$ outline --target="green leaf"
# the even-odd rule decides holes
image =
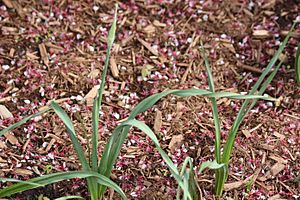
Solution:
[[[217,103],[216,98],[212,97],[211,99],[212,105],[213,114],[215,129],[215,158],[218,163],[222,162],[221,161],[221,130],[219,116]],[[200,41],[201,43],[202,56],[204,59],[205,64],[207,73],[208,75],[208,80],[209,88],[211,92],[215,92],[214,83],[210,65],[204,49],[202,41]]]
[[[83,149],[76,136],[75,130],[71,120],[64,110],[56,103],[53,100],[51,103],[51,106],[55,112],[63,122],[65,124],[67,131],[68,132],[79,160],[82,166],[83,170],[88,171],[90,171],[91,170],[84,153]],[[98,199],[97,186],[97,184],[93,177],[91,177],[87,179],[88,185],[88,189],[91,194],[91,198],[94,200]]]
[[[295,59],[295,68],[296,76],[296,80],[299,86],[300,86],[300,43],[297,48],[297,51]]]
[[[99,114],[102,102],[103,93],[105,85],[106,79],[109,63],[109,59],[111,51],[112,46],[115,38],[116,29],[117,21],[117,5],[116,3],[115,13],[111,28],[110,29],[108,35],[108,41],[107,45],[108,45],[104,67],[101,78],[101,83],[96,97],[94,100],[93,104],[92,121],[93,132],[92,137],[92,156],[91,154],[92,160],[92,170],[96,172],[98,169],[98,134],[99,118]]]
[[[292,181],[295,182],[299,182],[300,180],[300,174]]]
[[[192,200],[192,197],[188,188],[188,186],[189,174],[186,174],[186,182],[182,182],[181,178],[178,171],[176,167],[172,161],[162,148],[160,146],[159,142],[154,133],[146,124],[140,121],[133,119],[131,120],[129,120],[122,123],[123,125],[128,126],[128,125],[133,126],[139,129],[147,135],[154,143],[157,149],[162,157],[166,163],[173,176],[177,182],[180,187],[185,191],[184,195],[186,195],[186,197]]]
[[[84,200],[84,198],[79,196],[64,196],[66,197],[61,197],[54,199],[57,200],[61,200],[74,199],[79,199]]]
[[[52,108],[47,108],[47,109],[40,111],[27,117],[26,117],[18,122],[17,122],[10,126],[0,131],[0,136],[1,136],[5,133],[14,129],[15,128],[16,128],[24,124],[30,120],[31,119],[38,116],[43,114],[43,113],[47,112]]]
[[[224,147],[224,151],[222,157],[222,162],[228,164],[233,146],[236,135],[239,127],[242,121],[246,115],[249,111],[249,108],[247,111],[247,106],[249,106],[250,100],[246,99],[243,103],[237,116],[236,120],[235,120],[233,125],[230,130],[228,138]],[[265,78],[271,70],[272,68],[279,58],[279,56],[283,51],[288,42],[289,39],[295,27],[296,23],[297,22],[294,22],[289,32],[282,43],[279,48],[275,53],[273,57],[270,61],[266,68],[261,75],[258,80],[253,87],[250,92],[250,96],[251,95],[255,94],[260,86],[263,82]],[[265,90],[260,89],[260,94],[264,94],[263,93]],[[253,100],[252,105],[254,106],[257,100]],[[265,83],[269,83],[272,79],[268,79]],[[274,74],[273,78],[276,75]]]
[[[74,148],[81,163],[84,170],[90,170],[90,168],[87,161],[83,151],[82,147],[79,142],[76,136],[75,130],[71,120],[67,114],[56,102],[52,101],[51,104],[51,106],[55,112],[63,122],[65,124],[67,131],[74,146]]]
[[[212,161],[207,161],[201,164],[199,171],[199,173],[202,173],[204,169],[205,170],[206,168],[213,169],[219,169],[226,166],[225,165],[224,163],[220,164],[216,162],[218,161],[214,160]]]
[[[142,78],[146,78],[147,76],[151,74],[151,70],[155,67],[154,66],[147,64],[146,65],[145,64],[141,70],[141,74]]]
[[[0,178],[0,181],[3,182],[14,182],[26,184],[38,187],[44,186],[43,185],[36,183],[31,182],[30,180],[28,181],[24,181],[11,178]]]
[[[90,172],[84,171],[74,171],[70,172],[62,172],[46,175],[40,177],[34,178],[29,181],[23,182],[25,181],[10,186],[0,190],[0,197],[5,197],[28,190],[36,188],[40,186],[43,186],[58,182],[65,180],[76,178],[88,178],[93,177],[99,184],[104,185],[113,189],[120,194],[123,199],[127,199],[125,194],[118,185],[106,177],[97,173],[89,171]],[[33,185],[34,183],[39,185]]]

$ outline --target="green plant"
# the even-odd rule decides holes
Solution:
[[[279,57],[286,45],[296,24],[296,21],[286,37],[262,74],[247,96],[239,95],[233,93],[215,92],[214,87],[213,79],[208,60],[202,46],[202,50],[206,68],[208,74],[209,86],[210,91],[194,89],[188,90],[170,90],[157,94],[155,94],[145,99],[135,107],[126,121],[119,125],[113,132],[112,136],[107,144],[102,158],[100,163],[99,172],[108,177],[110,176],[113,165],[127,136],[129,129],[134,126],[141,130],[149,136],[155,144],[162,157],[166,162],[173,176],[176,180],[179,186],[177,192],[177,199],[180,199],[180,190],[182,189],[184,193],[184,199],[197,199],[194,186],[195,184],[194,180],[188,181],[191,177],[189,173],[185,172],[189,162],[190,170],[194,168],[190,159],[191,158],[187,158],[183,165],[181,173],[179,173],[177,169],[166,154],[160,147],[155,135],[149,127],[143,123],[135,120],[135,116],[153,106],[158,100],[167,95],[171,94],[179,96],[190,96],[201,95],[211,97],[215,129],[215,133],[216,137],[215,142],[215,160],[203,163],[200,168],[201,173],[205,168],[216,169],[215,190],[216,196],[221,196],[224,186],[228,176],[228,167],[231,153],[237,132],[242,121],[254,106],[259,98],[263,99],[262,95],[276,74],[283,62],[280,62],[271,73],[272,66],[277,62]],[[232,98],[245,99],[229,133],[229,135],[224,147],[224,152],[221,154],[221,142],[220,125],[216,99],[221,97],[227,97]],[[101,185],[101,193],[105,192],[105,187]]]
[[[6,132],[23,124],[32,118],[40,115],[52,109],[64,123],[68,132],[79,160],[82,166],[83,171],[62,172],[58,173],[49,174],[52,169],[47,165],[45,169],[46,175],[32,179],[28,181],[21,181],[13,179],[1,178],[0,179],[2,181],[18,182],[18,183],[0,190],[0,197],[8,196],[17,193],[34,188],[43,186],[65,180],[75,178],[86,178],[89,192],[92,200],[99,200],[99,194],[98,185],[104,185],[113,189],[121,195],[123,199],[126,199],[125,193],[121,190],[119,186],[108,178],[98,173],[98,151],[97,153],[98,145],[98,128],[99,114],[107,71],[108,69],[110,52],[115,38],[117,15],[117,7],[116,7],[114,19],[108,35],[108,45],[106,58],[100,86],[97,96],[94,101],[93,111],[92,115],[93,121],[92,148],[92,152],[90,156],[92,161],[91,167],[85,156],[82,147],[77,139],[75,130],[71,120],[64,110],[54,101],[51,102],[49,108],[25,118],[0,132],[0,136]],[[59,199],[67,199],[70,197],[63,197]]]
[[[53,109],[55,112],[64,123],[68,132],[79,160],[84,171],[63,172],[50,174],[40,177],[34,178],[28,181],[21,181],[13,179],[1,178],[0,180],[4,181],[19,182],[0,191],[0,197],[7,196],[30,189],[73,178],[87,178],[88,188],[91,195],[91,199],[95,200],[104,195],[106,187],[111,187],[121,195],[123,199],[126,199],[124,192],[113,182],[109,179],[114,164],[131,127],[135,127],[147,134],[151,139],[170,170],[172,175],[178,183],[177,199],[197,199],[196,181],[194,176],[192,159],[187,157],[181,167],[180,172],[165,152],[160,146],[158,139],[152,130],[144,123],[135,119],[136,115],[145,111],[151,107],[162,98],[171,94],[183,97],[200,95],[209,97],[212,101],[213,114],[216,131],[215,150],[215,160],[206,162],[201,165],[200,172],[207,168],[216,169],[216,195],[221,196],[224,184],[228,176],[228,165],[236,134],[240,124],[245,116],[253,107],[258,99],[270,100],[274,100],[273,98],[261,96],[281,65],[281,62],[263,83],[263,80],[268,74],[275,63],[287,42],[292,30],[290,32],[270,62],[268,66],[252,89],[249,95],[244,95],[228,92],[215,92],[212,75],[208,61],[202,47],[206,69],[208,73],[209,83],[209,90],[194,89],[182,90],[168,90],[148,97],[139,103],[132,111],[127,120],[117,126],[114,130],[111,137],[106,145],[100,163],[98,159],[98,135],[99,115],[102,99],[102,95],[105,83],[109,62],[109,57],[115,35],[116,25],[116,11],[115,17],[108,36],[108,46],[104,69],[102,75],[102,81],[97,96],[94,100],[92,118],[93,132],[91,141],[92,147],[90,156],[91,158],[91,165],[90,165],[76,136],[74,127],[70,119],[64,110],[56,103],[52,101],[49,108],[27,117],[5,129],[0,132],[0,136],[6,132],[23,124],[29,120],[50,110]],[[227,141],[225,145],[223,154],[221,154],[221,144],[220,125],[217,106],[216,99],[223,97],[245,100],[236,120],[233,125]],[[60,199],[67,199],[70,197],[63,197]]]

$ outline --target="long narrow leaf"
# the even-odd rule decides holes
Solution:
[[[84,170],[90,170],[90,168],[87,161],[83,151],[82,147],[79,142],[76,136],[75,130],[71,120],[67,114],[58,104],[53,101],[51,102],[51,106],[55,112],[64,123],[68,132],[70,136],[70,138],[74,146],[74,148],[81,163]]]
[[[41,115],[46,112],[47,112],[52,108],[47,108],[47,109],[40,111],[27,117],[26,117],[18,122],[17,122],[10,126],[0,131],[0,136],[1,136],[5,133],[14,129],[15,128],[16,128],[24,124],[29,121],[29,120],[33,118]]]
[[[106,80],[107,73],[109,64],[109,59],[111,50],[115,37],[116,28],[117,22],[117,3],[116,6],[115,13],[112,25],[109,31],[108,38],[108,45],[104,67],[102,74],[100,88],[99,86],[98,92],[93,104],[92,121],[93,132],[92,139],[92,170],[96,172],[98,169],[98,135],[99,117],[99,113],[102,101],[103,93]]]
[[[225,165],[224,163],[220,164],[216,162],[218,161],[214,160],[212,161],[207,161],[201,164],[201,166],[199,170],[199,173],[203,173],[201,172],[207,168],[212,169],[218,169],[224,167]]]
[[[126,126],[128,125],[133,126],[139,129],[147,135],[154,143],[157,149],[164,160],[165,161],[173,176],[182,189],[185,191],[185,196],[186,194],[188,198],[192,200],[192,198],[189,191],[187,186],[182,181],[178,171],[176,167],[173,163],[169,157],[161,147],[153,131],[144,123],[140,121],[133,119],[134,120],[129,120],[122,123]]]
[[[79,160],[82,166],[83,170],[88,171],[90,171],[91,170],[86,158],[83,150],[81,145],[78,140],[76,136],[75,130],[71,120],[64,110],[56,103],[53,101],[52,103],[51,101],[51,106],[55,112],[64,123],[68,132]],[[94,200],[98,199],[97,187],[97,183],[95,181],[93,177],[87,179],[89,192],[91,193],[91,198]]]
[[[0,178],[0,182],[13,182],[26,184],[31,185],[38,187],[44,186],[43,185],[35,183],[28,181],[24,181],[11,178]]]
[[[61,200],[74,199],[79,199],[84,200],[84,198],[79,196],[66,196],[64,197],[57,198],[54,200]]]
[[[250,101],[251,100],[245,100],[241,107],[236,119],[229,133],[229,134],[228,138],[224,147],[224,152],[222,157],[222,161],[225,163],[229,163],[230,155],[232,150],[235,137],[238,129],[241,123],[245,116],[245,110],[248,105]],[[285,47],[293,31],[296,24],[296,22],[295,22],[286,37],[273,57],[267,66],[250,92],[250,95],[254,94],[257,90],[263,81],[272,68],[273,66],[279,58],[280,53],[281,54]]]
[[[199,95],[218,98],[224,97],[231,98],[239,99],[258,98],[271,100],[275,99],[257,95],[243,95],[235,93],[227,92],[211,92],[206,90],[198,89],[191,89],[187,90],[168,90],[148,97],[139,103],[132,111],[127,120],[135,119],[136,115],[145,111],[152,106],[162,98],[170,94],[174,94],[174,95],[186,97],[187,96],[195,96]],[[118,126],[113,132],[111,137],[105,147],[98,170],[99,173],[108,177],[110,176],[113,166],[120,152],[122,146],[124,142],[127,137],[130,126],[124,126],[124,123],[122,126]],[[101,194],[103,194],[106,188],[101,187]]]
[[[46,175],[39,177],[31,179],[30,182],[38,184],[39,186],[21,182],[5,188],[0,190],[0,197],[5,197],[31,189],[39,187],[40,185],[44,185],[43,186],[58,182],[65,180],[76,178],[88,178],[93,177],[99,184],[104,185],[113,189],[121,195],[123,199],[127,199],[125,194],[118,185],[106,177],[97,173],[89,171],[73,171],[71,172],[62,172],[51,174]]]
[[[213,97],[211,98],[212,104],[213,116],[214,120],[215,130],[215,157],[217,162],[220,163],[221,161],[221,131],[219,117],[217,102],[215,97]],[[202,41],[201,40],[201,45],[202,55],[204,59],[205,64],[207,73],[208,75],[208,80],[209,88],[211,92],[215,92],[214,83],[210,65],[204,49]]]

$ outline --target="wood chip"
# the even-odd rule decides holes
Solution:
[[[154,26],[161,27],[166,27],[166,24],[164,23],[159,22],[158,20],[154,20],[153,23]]]
[[[6,149],[7,148],[6,144],[2,141],[0,141],[0,149]]]
[[[280,194],[276,194],[276,195],[269,197],[268,200],[277,200],[281,198],[281,195]]]
[[[25,169],[18,168],[14,170],[14,174],[24,176],[32,175],[34,173],[32,171]]]
[[[64,48],[53,44],[49,42],[48,42],[44,44],[46,45],[44,46],[46,46],[54,50],[61,51],[65,50],[64,49]]]
[[[13,58],[15,53],[15,49],[13,48],[11,48],[9,53],[9,57]]]
[[[300,37],[300,32],[298,32],[294,31],[291,35],[291,37],[293,37],[299,39]],[[281,31],[280,34],[281,35],[285,37],[285,35],[286,37],[289,31]]]
[[[149,24],[151,25],[146,26],[143,30],[146,34],[150,34],[155,33],[156,29],[153,25]]]
[[[111,56],[110,61],[110,65],[109,65],[113,76],[114,78],[118,78],[119,76],[119,71],[115,60],[114,56]]]
[[[32,60],[37,60],[40,58],[33,53],[31,53],[27,51],[26,50],[26,55],[27,59]]]
[[[278,162],[278,163],[287,164],[288,162],[288,160],[278,156],[279,155],[270,155],[269,158],[270,158]]]
[[[0,106],[0,117],[1,119],[5,119],[13,117],[12,113],[5,107],[7,106],[1,105]]]
[[[252,184],[256,181],[257,177],[261,170],[261,168],[258,168],[254,173],[254,174],[244,180],[242,180],[230,183],[226,183],[224,186],[224,190],[227,191],[228,191],[240,188],[241,187],[248,183],[250,181],[252,181]]]
[[[88,78],[94,79],[99,76],[100,72],[100,70],[96,69],[92,70],[88,75]]]
[[[23,7],[16,1],[11,1],[12,6],[15,10],[16,9],[17,12],[20,17],[23,18],[25,15],[23,9]]]
[[[13,8],[13,6],[12,1],[8,0],[2,0],[2,1],[5,5],[6,6],[9,8]]]
[[[48,54],[46,50],[45,44],[44,43],[40,43],[42,44],[39,44],[39,50],[43,61],[46,66],[49,66],[49,63]]]
[[[152,47],[149,43],[145,41],[140,38],[137,38],[138,41],[152,53],[153,55],[158,56],[158,51],[156,49],[152,48]]]
[[[285,166],[286,165],[278,162],[272,166],[270,170],[271,175],[274,176],[275,176],[283,170],[284,170]]]
[[[247,138],[251,137],[251,134],[249,130],[242,130],[242,132],[245,136]]]
[[[14,27],[10,27],[4,26],[1,28],[2,32],[16,33],[18,32],[18,29]]]
[[[183,135],[177,135],[173,136],[168,146],[168,148],[171,150],[172,154],[175,150],[175,149],[180,147],[183,143],[184,138]]]
[[[96,97],[98,90],[100,86],[101,85],[97,85],[95,86],[88,92],[84,98],[86,100],[87,106],[92,106],[93,104],[94,98]]]
[[[260,144],[259,147],[266,150],[270,151],[274,151],[275,146],[273,145],[264,144]]]
[[[56,140],[52,138],[48,145],[47,146],[45,150],[47,153],[49,151],[56,141]]]
[[[227,43],[225,42],[221,44],[225,47],[231,52],[235,54],[236,54],[236,51],[232,43]]]
[[[13,145],[19,144],[18,139],[13,135],[14,134],[10,132],[6,132],[5,134],[4,132],[4,135],[9,142]]]
[[[252,35],[253,35],[254,38],[257,38],[262,39],[270,37],[272,35],[268,32],[270,31],[264,30],[254,30]]]
[[[158,111],[157,109],[154,123],[154,130],[156,134],[159,134],[161,129],[162,123],[162,113],[159,109]]]

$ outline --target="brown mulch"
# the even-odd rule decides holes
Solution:
[[[94,96],[93,88],[100,83],[101,70],[104,64],[107,32],[112,21],[115,2],[119,4],[117,36],[113,51],[101,116],[100,131],[101,138],[99,151],[103,151],[105,143],[114,127],[120,122],[125,119],[136,104],[149,95],[168,89],[199,88],[208,89],[207,76],[199,48],[200,40],[203,41],[212,67],[216,89],[237,92],[249,91],[289,30],[293,20],[299,15],[300,6],[298,0],[242,1],[195,1],[191,0],[133,1],[21,1],[3,0],[0,4],[0,105],[0,125],[1,129],[35,112],[45,106],[53,99],[57,100],[68,112],[75,124],[79,140],[86,149],[90,135],[85,135],[81,125],[81,121],[86,125],[87,131],[91,134],[91,100]],[[298,199],[300,192],[300,185],[291,181],[299,174],[300,118],[300,87],[295,84],[293,67],[295,50],[300,38],[299,24],[280,59],[284,60],[284,65],[268,88],[266,93],[281,100],[277,106],[271,102],[260,101],[244,121],[237,136],[231,160],[229,179],[225,187],[223,199]],[[74,150],[62,123],[54,113],[50,112],[31,121],[0,138],[0,176],[25,180],[50,172],[63,171],[80,169]],[[191,156],[197,170],[203,161],[213,159],[214,137],[213,119],[209,99],[201,97],[178,98],[169,95],[138,118],[152,127],[160,141],[163,148],[167,151],[174,162],[180,165],[186,156]],[[151,141],[142,133],[134,129],[130,133],[115,166],[112,178],[126,192],[129,199],[174,199],[177,186]],[[86,182],[77,180],[71,180],[14,196],[13,199],[37,199],[40,193],[51,199],[66,195],[87,195]],[[224,142],[242,102],[237,100],[219,99],[218,102]],[[213,173],[209,171],[197,175],[200,199],[213,199]],[[145,78],[140,73],[151,65]],[[109,193],[114,200],[118,197]],[[0,182],[0,187],[7,185]]]

